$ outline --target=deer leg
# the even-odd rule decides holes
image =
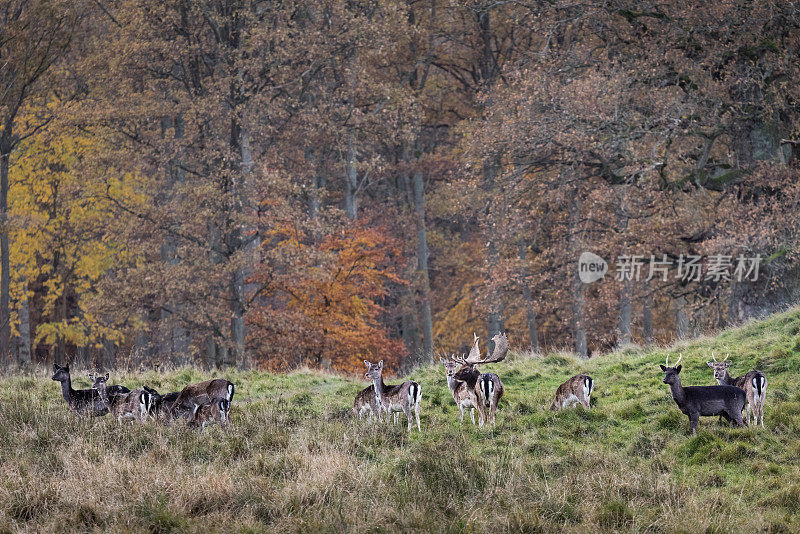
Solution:
[[[403,411],[405,414],[407,418],[408,423],[407,430],[410,432],[413,426],[413,421],[412,417],[411,412],[412,411],[410,406],[404,406]],[[397,415],[398,415],[399,418],[399,412]]]
[[[470,415],[472,424],[475,425],[475,410],[474,408],[470,408]]]
[[[464,414],[464,409],[462,405],[460,403],[458,406],[460,413],[460,418],[459,422],[460,426],[463,422]]]
[[[417,405],[414,410],[415,414],[415,416],[418,428],[418,431],[421,432],[420,416],[419,411],[419,405]]]
[[[479,428],[483,428],[483,427],[486,422],[486,409],[482,401],[479,400],[478,406],[478,410]]]
[[[691,434],[695,434],[696,432],[699,420],[699,412],[694,412],[689,415],[691,431]]]
[[[745,407],[748,426],[749,426],[751,418],[751,412],[753,404],[751,402],[747,402]]]

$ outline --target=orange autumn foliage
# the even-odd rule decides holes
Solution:
[[[379,228],[351,227],[325,237],[316,243],[305,233],[288,225],[279,225],[263,243],[265,261],[251,280],[259,285],[263,296],[249,314],[250,332],[249,345],[260,367],[278,370],[304,365],[319,366],[349,373],[360,373],[365,359],[375,361],[383,359],[390,368],[396,368],[404,353],[401,340],[389,338],[379,319],[384,310],[379,301],[387,295],[389,286],[405,283],[397,274],[393,259],[398,252],[398,245]],[[285,269],[287,262],[292,264],[292,269]]]

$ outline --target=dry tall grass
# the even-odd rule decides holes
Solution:
[[[425,367],[412,375],[423,387],[423,434],[405,432],[405,423],[373,425],[348,418],[353,396],[365,383],[308,371],[281,376],[235,371],[224,375],[238,384],[232,410],[234,428],[228,433],[215,426],[201,434],[180,424],[167,427],[156,423],[119,425],[113,418],[79,419],[67,410],[58,386],[44,370],[31,375],[0,377],[0,531],[57,532],[376,532],[414,530],[436,532],[739,531],[800,531],[800,441],[800,394],[795,384],[800,354],[800,313],[794,312],[684,346],[684,383],[707,384],[714,382],[704,360],[707,351],[734,352],[736,371],[757,364],[770,379],[765,419],[768,429],[729,429],[711,418],[702,418],[698,436],[687,436],[688,421],[673,404],[657,366],[665,352],[636,349],[583,362],[557,353],[534,359],[517,356],[494,367],[507,386],[495,433],[465,424],[461,427],[440,366]],[[593,410],[573,409],[558,413],[547,410],[556,385],[579,370],[591,373],[596,385]],[[207,376],[185,369],[163,373],[112,375],[112,380],[132,387],[146,383],[166,392]],[[88,387],[88,381],[75,374],[75,387]]]

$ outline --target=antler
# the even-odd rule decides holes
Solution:
[[[713,350],[712,352],[712,357],[715,362],[717,361],[714,355]]]
[[[726,356],[723,361],[727,360],[727,359],[729,355],[729,354],[730,353],[726,354]]]
[[[478,342],[479,338],[474,332],[473,335],[474,340],[470,351],[463,363],[473,365],[480,362],[481,360],[480,350]]]
[[[673,367],[677,367],[677,366],[680,362],[682,358],[682,353],[679,353],[679,359],[671,366]],[[667,353],[665,364],[665,367],[670,367],[669,362],[669,353]]]
[[[494,350],[491,356],[487,355],[486,359],[482,359],[480,355],[480,350],[478,346],[478,338],[474,333],[474,344],[467,359],[463,363],[470,365],[493,363],[501,361],[507,356],[508,350],[508,341],[505,333],[501,334],[497,334],[493,339],[495,346]]]

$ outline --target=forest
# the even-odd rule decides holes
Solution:
[[[362,374],[364,360],[385,360],[388,369],[402,373],[441,354],[465,353],[475,331],[484,341],[504,331],[515,350],[535,352],[566,349],[588,358],[623,346],[666,343],[745,322],[798,302],[798,204],[800,200],[800,9],[792,2],[632,0],[0,0],[0,357],[3,369],[56,362],[111,369],[187,365],[287,371],[303,367]],[[587,251],[608,263],[604,279],[585,283],[578,259]]]

